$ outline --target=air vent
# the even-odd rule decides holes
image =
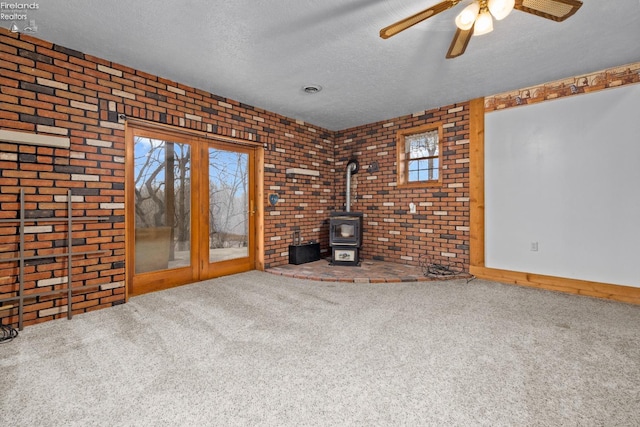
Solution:
[[[308,94],[315,94],[321,91],[322,89],[323,88],[319,85],[306,85],[303,87],[303,91]]]

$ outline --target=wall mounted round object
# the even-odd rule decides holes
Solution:
[[[269,198],[269,203],[273,206],[275,206],[279,200],[279,195],[274,193],[270,194],[269,193],[268,200]]]
[[[351,171],[351,174],[354,175],[358,173],[359,169],[359,164],[358,160],[354,157],[353,157],[348,161],[347,166],[348,170],[350,168],[353,163],[354,167]]]

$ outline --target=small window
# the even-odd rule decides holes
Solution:
[[[439,124],[434,124],[399,131],[397,136],[398,164],[398,181],[399,185],[427,185],[440,184],[441,180],[441,157],[442,129]]]

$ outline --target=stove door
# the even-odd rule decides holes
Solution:
[[[355,246],[359,246],[359,221],[352,219],[334,219],[332,218],[330,222],[330,245]]]

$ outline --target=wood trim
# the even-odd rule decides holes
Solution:
[[[248,193],[249,191],[249,219],[248,217],[249,225],[249,238],[250,242],[249,247],[251,251],[249,254],[249,259],[250,263],[249,270],[255,269],[256,261],[256,241],[257,233],[256,235],[257,210],[258,200],[256,196],[256,173],[257,169],[256,164],[256,160],[257,150],[253,149],[252,148],[249,159],[250,161],[248,166],[249,182]]]
[[[438,187],[442,185],[443,175],[444,170],[443,166],[444,162],[443,145],[444,147],[443,134],[443,126],[442,122],[437,122],[399,130],[396,134],[397,177],[397,185],[402,188],[413,187]],[[423,133],[434,130],[438,130],[438,146],[439,154],[438,180],[409,182],[407,166],[407,161],[405,147],[405,136]]]
[[[209,189],[208,162],[209,161],[208,154],[209,144],[200,142],[201,138],[195,138],[195,144],[197,148],[200,167],[193,175],[198,175],[199,186],[191,188],[192,199],[202,200],[206,192],[207,194]],[[208,203],[200,202],[193,212],[197,212],[197,215],[192,215],[192,221],[197,222],[199,231],[198,236],[208,235],[209,226],[208,222],[209,218],[207,210]],[[196,280],[200,281],[210,278],[208,269],[209,264],[206,260],[199,257],[191,262],[195,262],[194,269],[197,274]],[[199,254],[203,254],[202,258],[208,258],[208,252],[209,250],[208,239],[204,238],[194,238],[191,243],[197,245]]]
[[[258,147],[255,151],[255,186],[254,197],[256,209],[255,220],[255,269],[262,271],[265,269],[265,252],[264,237],[265,233],[264,222],[265,217],[264,212],[264,202],[265,198],[264,187],[264,147]]]
[[[210,270],[208,275],[200,280],[206,280],[229,275],[236,274],[252,270],[254,265],[251,261],[249,257],[220,261],[211,264],[215,264],[215,270]]]
[[[629,286],[618,285],[575,279],[551,276],[533,273],[512,271],[486,267],[485,262],[485,196],[484,121],[485,107],[483,98],[471,100],[470,107],[470,243],[470,267],[469,272],[479,278],[499,282],[573,294],[582,295],[634,304],[640,304],[640,288]]]
[[[201,269],[197,267],[203,255],[202,248],[199,246],[198,241],[194,236],[202,236],[203,225],[198,219],[194,217],[193,213],[198,211],[202,206],[200,195],[196,194],[202,187],[204,178],[198,171],[209,168],[205,164],[205,158],[196,153],[202,146],[199,141],[197,139],[188,141],[191,147],[191,172],[190,176],[192,181],[190,186],[191,192],[191,230],[191,251],[190,255],[191,267],[190,269],[191,277],[187,282],[200,280]]]
[[[178,287],[195,281],[192,267],[185,267],[179,269],[163,270],[155,272],[145,273],[145,278],[144,283],[134,283],[131,281],[126,288],[128,288],[128,297],[131,297],[141,295],[152,292]],[[132,277],[134,269],[132,265],[131,271]],[[171,273],[167,274],[168,270]]]
[[[255,141],[225,136],[207,132],[184,128],[177,127],[172,125],[148,121],[141,119],[126,117],[126,123],[134,126],[139,129],[144,128],[154,131],[166,132],[170,132],[183,135],[189,137],[193,137],[204,138],[209,140],[213,140],[230,143],[236,146],[241,145],[253,147],[263,147],[263,143]]]
[[[485,203],[484,196],[484,98],[477,98],[470,102],[470,178],[470,266],[484,266],[485,258],[485,234],[484,225],[485,221],[484,214]]]
[[[132,291],[134,271],[133,256],[135,250],[134,241],[130,236],[134,236],[135,214],[131,207],[135,205],[135,200],[134,191],[132,191],[132,187],[134,180],[134,161],[135,161],[133,140],[134,132],[130,126],[125,126],[125,225],[125,302],[128,302],[130,296],[133,296]]]
[[[520,272],[475,266],[470,267],[470,273],[481,279],[491,280],[499,282],[531,287],[548,290],[593,297],[640,305],[640,288],[635,287],[602,283],[583,280],[566,278],[524,272]]]

